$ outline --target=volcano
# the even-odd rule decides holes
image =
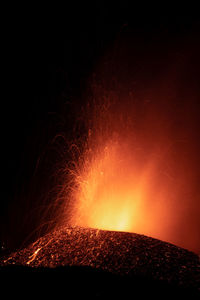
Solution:
[[[200,261],[198,255],[185,249],[163,241],[139,234],[126,232],[101,230],[88,228],[76,227],[61,227],[47,234],[25,248],[17,251],[5,257],[1,258],[0,265],[1,274],[4,282],[9,282],[11,286],[15,286],[14,291],[21,293],[28,286],[30,291],[38,293],[51,294],[52,289],[58,293],[65,292],[96,298],[105,299],[106,297],[129,296],[136,294],[143,295],[161,295],[165,294],[174,295],[197,295],[200,291]]]

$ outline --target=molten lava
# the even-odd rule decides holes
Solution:
[[[196,249],[198,238],[198,232],[195,225],[199,222],[197,197],[195,193],[195,176],[192,172],[192,143],[189,145],[190,135],[190,123],[188,123],[187,131],[183,132],[181,127],[176,127],[177,122],[185,122],[186,114],[176,114],[167,97],[162,99],[158,97],[151,101],[146,101],[146,98],[135,101],[132,95],[122,100],[108,100],[100,97],[99,104],[96,97],[93,105],[88,105],[89,111],[83,113],[88,131],[87,137],[82,140],[81,152],[78,146],[75,147],[78,155],[74,155],[74,160],[69,169],[70,176],[70,188],[66,187],[68,193],[64,215],[64,222],[74,226],[79,226],[109,230],[134,232],[161,239],[192,250]],[[194,197],[196,204],[191,206],[191,198]]]
[[[78,221],[85,226],[111,230],[131,231],[132,227],[132,221],[137,222],[137,213],[140,198],[142,198],[144,193],[138,187],[139,184],[133,174],[128,170],[125,171],[125,163],[119,152],[119,145],[113,144],[111,144],[102,149],[102,153],[96,154],[92,160],[91,165],[86,168],[83,173],[83,178],[80,183],[80,189],[77,196],[80,200],[77,213]]]
[[[164,228],[156,226],[160,221],[160,215],[164,216],[164,212],[166,212],[166,207],[161,205],[164,201],[162,194],[158,196],[158,189],[161,193],[159,186],[156,193],[153,186],[155,179],[155,167],[152,162],[144,164],[138,162],[133,153],[129,153],[130,149],[125,145],[116,141],[112,141],[96,153],[91,153],[92,157],[88,160],[78,177],[79,183],[79,187],[76,193],[76,200],[74,224],[83,226],[109,230],[136,232],[147,234],[151,234],[157,230],[157,237]],[[155,196],[158,199],[155,201]]]
[[[164,172],[166,155],[165,146],[162,145],[162,140],[159,136],[159,145],[151,145],[151,149],[142,144],[138,134],[137,139],[134,134],[135,130],[131,120],[121,111],[119,115],[121,122],[116,117],[116,110],[110,105],[105,105],[102,107],[95,107],[99,112],[93,112],[93,117],[89,132],[85,149],[83,154],[79,159],[73,172],[75,180],[72,195],[73,202],[71,224],[80,226],[110,230],[135,232],[153,236],[159,238],[163,238],[163,231],[169,238],[171,228],[173,221],[169,219],[171,209],[170,204],[172,196],[169,192],[167,185],[171,179],[169,175]]]

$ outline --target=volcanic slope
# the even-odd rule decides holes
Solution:
[[[50,286],[55,288],[58,282],[60,286],[57,290],[65,289],[69,292],[75,284],[76,288],[73,288],[74,293],[80,293],[81,295],[102,298],[121,295],[126,296],[137,292],[141,295],[146,294],[150,295],[155,293],[185,295],[200,294],[200,259],[196,254],[187,250],[166,242],[139,234],[124,232],[109,231],[77,227],[62,227],[40,238],[35,242],[26,248],[13,253],[6,257],[1,258],[0,263],[0,270],[5,282],[7,280],[15,282],[20,281],[29,285],[32,284],[36,288],[46,277]],[[60,284],[64,281],[61,288]],[[35,281],[37,277],[37,284]]]

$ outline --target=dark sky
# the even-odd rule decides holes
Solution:
[[[148,44],[152,53],[157,46],[169,45],[175,40],[187,36],[197,38],[199,34],[200,23],[198,18],[192,14],[178,15],[141,14],[127,7],[107,8],[104,4],[94,7],[92,11],[85,8],[67,8],[62,15],[45,11],[28,9],[23,12],[20,8],[6,14],[3,26],[1,59],[2,63],[3,86],[1,102],[1,145],[2,155],[1,170],[2,178],[1,201],[1,242],[10,248],[19,246],[38,225],[39,217],[37,213],[30,219],[31,212],[36,211],[41,197],[53,183],[49,175],[59,161],[57,151],[49,146],[56,135],[65,132],[67,137],[71,138],[74,119],[84,100],[87,88],[88,80],[94,72],[101,59],[116,42],[123,40],[122,36],[130,38],[137,42],[137,51],[144,53],[144,47]],[[38,159],[42,160],[42,166],[38,167]]]

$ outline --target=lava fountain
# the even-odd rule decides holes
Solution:
[[[169,120],[166,116],[167,101],[157,101],[135,100],[131,97],[120,99],[111,93],[108,97],[97,98],[89,104],[83,113],[88,131],[86,141],[81,152],[68,170],[71,175],[71,183],[70,202],[65,210],[64,217],[72,225],[109,230],[134,232],[151,236],[183,246],[187,246],[180,237],[181,228],[187,217],[182,197],[186,191],[186,177],[182,175],[177,157],[173,157],[175,143],[169,128]]]
[[[78,126],[78,141],[73,142],[71,163],[67,163],[61,197],[64,201],[61,221],[71,225],[111,230],[134,232],[150,236],[199,252],[199,230],[200,226],[199,215],[199,182],[200,174],[198,166],[199,162],[199,109],[198,84],[191,83],[191,78],[196,78],[193,69],[193,65],[189,63],[193,56],[188,53],[188,60],[164,60],[161,55],[156,68],[152,59],[146,57],[146,62],[150,61],[150,65],[144,66],[145,74],[136,70],[138,65],[137,56],[133,58],[134,48],[129,50],[129,43],[124,52],[107,61],[103,59],[93,79],[89,80],[90,88],[85,98],[86,102],[77,118]],[[183,76],[183,68],[189,71]]]
[[[108,230],[125,231],[134,231],[139,232],[144,231],[144,225],[141,221],[146,219],[144,212],[144,202],[147,196],[146,194],[150,192],[149,182],[152,170],[150,166],[142,169],[137,165],[137,161],[130,157],[128,150],[118,139],[105,144],[103,148],[96,153],[90,154],[95,156],[89,161],[91,162],[86,165],[80,178],[80,188],[77,192],[77,199],[78,199],[75,217],[75,223],[84,226],[104,229]]]

